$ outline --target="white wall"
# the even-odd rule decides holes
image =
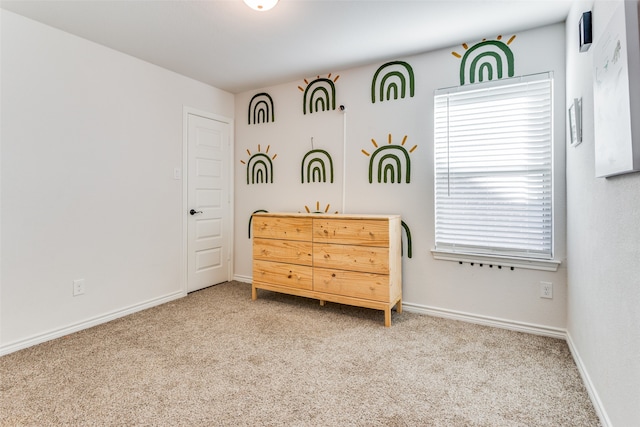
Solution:
[[[570,344],[596,405],[606,425],[623,426],[640,425],[640,174],[636,173],[606,179],[595,178],[594,133],[593,121],[594,113],[592,68],[594,47],[584,53],[578,53],[578,21],[583,12],[593,10],[594,45],[619,2],[599,1],[584,1],[575,3],[567,21],[567,105],[576,97],[582,97],[584,113],[583,143],[575,147],[567,146],[567,186],[568,306],[567,326]]]
[[[566,264],[555,273],[523,269],[510,270],[459,264],[455,262],[434,260],[430,251],[434,245],[433,164],[433,93],[435,89],[459,85],[460,60],[450,52],[464,53],[464,47],[459,46],[397,60],[406,60],[413,68],[416,80],[415,97],[375,103],[371,103],[371,83],[374,73],[383,62],[354,69],[334,71],[330,78],[340,77],[335,83],[337,103],[347,106],[346,115],[334,110],[303,115],[303,94],[297,86],[307,87],[303,79],[313,80],[316,76],[303,76],[297,81],[236,95],[236,185],[235,272],[238,279],[249,280],[251,276],[251,241],[248,237],[248,226],[251,213],[259,208],[271,211],[304,211],[306,205],[314,211],[318,200],[322,211],[330,203],[330,212],[363,213],[399,213],[411,229],[413,241],[413,258],[403,257],[403,298],[410,309],[453,316],[460,315],[475,321],[496,321],[515,328],[532,328],[542,333],[563,335],[566,324]],[[522,75],[551,71],[555,72],[555,201],[556,259],[566,260],[565,236],[564,127],[565,32],[563,23],[519,33],[510,45],[515,55],[515,75]],[[418,146],[411,155],[411,182],[407,184],[369,184],[368,179],[368,158],[360,150],[373,151],[372,139],[386,145],[388,134],[392,134],[392,142],[398,145],[407,134],[406,148]],[[327,149],[333,158],[337,175],[334,184],[323,183],[302,184],[300,176],[301,159],[310,148],[312,136],[315,148]],[[246,184],[246,161],[259,149],[264,153],[269,145],[269,155],[274,155],[274,184]],[[247,116],[251,96],[263,91],[272,95],[275,106],[275,122],[248,125]],[[539,281],[551,281],[554,285],[554,299],[539,299]],[[346,134],[346,208],[343,204],[343,133]],[[494,40],[502,31],[497,27],[495,33],[486,37]],[[503,34],[505,42],[514,34]],[[470,46],[480,40],[469,40]]]
[[[7,352],[100,320],[183,295],[185,290],[182,275],[182,181],[173,179],[174,167],[182,168],[183,105],[232,118],[234,113],[233,95],[6,11],[2,11],[2,123],[1,206],[2,256],[0,318],[0,351]],[[80,277],[86,280],[86,294],[72,297],[72,281]]]

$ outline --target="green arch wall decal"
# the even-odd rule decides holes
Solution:
[[[407,239],[407,254],[408,258],[412,258],[412,241],[411,234],[410,230],[408,226],[405,222],[401,220],[401,225],[403,229],[405,232]],[[401,249],[401,255],[404,253],[403,249]]]
[[[401,145],[391,145],[392,139],[389,133],[388,140],[388,145],[378,146],[377,142],[373,139],[371,140],[376,149],[371,155],[366,150],[361,150],[363,154],[370,157],[369,164],[369,183],[373,183],[374,170],[377,170],[377,183],[402,183],[402,169],[404,164],[406,169],[405,182],[410,184],[411,162],[409,154],[417,148],[416,144],[408,151],[403,147],[407,139],[406,134],[403,139]]]
[[[257,210],[255,210],[250,216],[250,218],[248,224],[248,237],[250,240],[251,236],[251,230],[253,214],[258,213],[268,213],[268,211],[267,210],[259,209]]]
[[[303,99],[303,114],[312,113],[322,111],[335,110],[336,106],[336,90],[334,82],[338,80],[339,76],[336,76],[334,80],[330,80],[331,74],[326,78],[321,78],[318,76],[315,80],[308,82],[305,78],[306,88],[297,87],[304,92]]]
[[[272,172],[273,166],[271,159],[266,154],[260,153],[255,153],[249,160],[247,167],[247,184],[250,184],[250,176],[251,178],[251,184],[262,183],[273,183],[273,176]]]
[[[377,183],[388,183],[386,182],[395,183],[397,177],[397,182],[401,184],[402,178],[402,164],[399,157],[394,153],[388,153],[381,156],[378,165]],[[383,149],[398,148],[398,146],[386,146],[376,150],[371,158],[370,165],[370,174],[369,178],[371,184],[372,176],[372,164],[377,153]],[[408,155],[404,149],[400,147],[400,148],[404,153],[406,160],[408,166],[410,162]],[[409,174],[410,170],[410,165],[406,168],[408,173],[407,178],[407,184],[410,180]]]
[[[269,152],[270,146],[267,146],[266,153],[260,152],[260,145],[258,145],[258,152],[252,155],[249,149],[246,150],[250,157],[248,162],[241,160],[241,164],[246,164],[247,168],[246,174],[247,184],[273,183],[273,160],[277,157],[277,153],[271,157],[265,154]]]
[[[275,122],[275,114],[273,100],[268,93],[258,93],[251,98],[248,109],[248,125],[254,124],[271,122]]]
[[[413,97],[415,93],[415,81],[412,67],[407,62],[401,61],[391,61],[380,66],[375,73],[371,85],[371,97],[372,103],[376,103],[376,93],[379,93],[379,101],[391,100],[393,95],[394,100],[398,99],[399,94],[401,98],[405,98],[407,81],[409,85],[409,96]],[[383,74],[384,70],[391,68],[391,70]],[[378,79],[382,73],[382,78]]]
[[[484,40],[476,44],[469,48],[466,43],[462,45],[466,51],[463,56],[456,52],[452,52],[453,55],[462,59],[460,69],[460,86],[468,83],[473,84],[473,83],[514,76],[514,56],[512,51],[508,45],[517,37],[514,35],[505,43],[501,41],[502,36],[498,36],[496,40]]]
[[[314,182],[327,182],[327,168],[328,168],[330,183],[333,183],[334,179],[333,164],[331,157],[327,151],[320,149],[315,149],[306,153],[302,160],[301,171],[301,182],[305,184],[305,176],[307,183]]]

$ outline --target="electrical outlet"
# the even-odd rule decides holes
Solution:
[[[541,281],[540,284],[540,297],[543,298],[549,298],[549,299],[553,298],[553,286],[552,282],[547,282]]]
[[[78,279],[73,281],[73,296],[77,296],[81,295],[85,293],[85,280],[83,279]]]

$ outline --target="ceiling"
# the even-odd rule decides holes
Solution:
[[[280,0],[275,8],[267,12],[252,11],[240,0],[82,0],[2,0],[0,4],[3,8],[87,39],[230,92],[237,93],[332,72],[337,72],[362,65],[391,60],[414,54],[513,33],[544,25],[564,21],[573,0]]]

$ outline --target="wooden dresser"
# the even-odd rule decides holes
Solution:
[[[402,312],[401,237],[401,219],[399,215],[342,215],[279,213],[258,213],[253,215],[253,267],[252,300],[257,299],[257,289],[262,289],[318,299],[323,306],[326,301],[383,310],[385,327],[391,325],[391,309],[395,306],[398,313]]]

